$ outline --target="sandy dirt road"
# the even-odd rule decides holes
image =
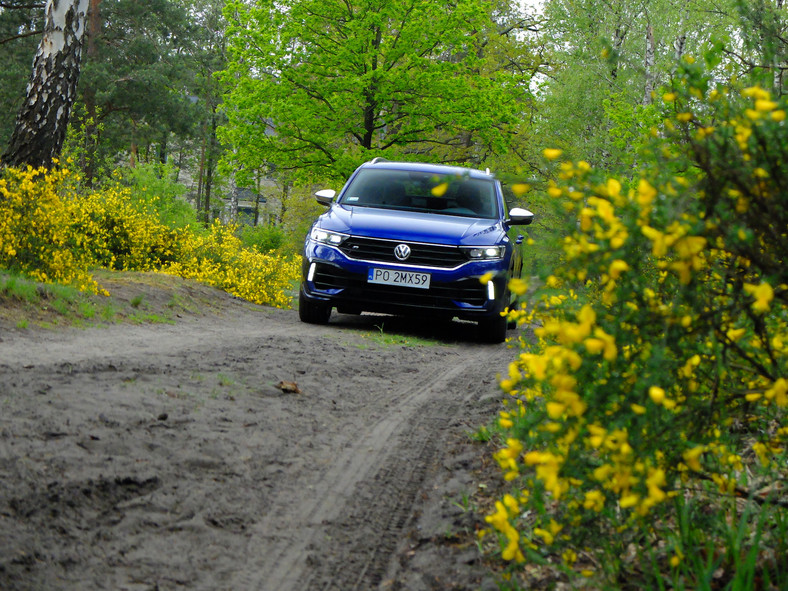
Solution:
[[[5,330],[0,340],[0,590],[157,589],[255,590],[478,589],[492,586],[470,534],[479,524],[461,503],[479,491],[479,465],[490,451],[467,436],[494,417],[500,398],[495,375],[505,370],[514,353],[504,345],[478,345],[456,325],[425,329],[384,318],[384,331],[441,339],[435,345],[401,345],[370,337],[379,331],[381,318],[334,316],[331,325],[320,327],[299,324],[296,312],[254,306],[227,298],[221,313],[180,317],[175,324],[121,325],[88,328]],[[274,386],[282,380],[297,383],[300,393],[286,393]]]

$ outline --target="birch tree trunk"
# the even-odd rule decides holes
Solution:
[[[27,87],[27,96],[17,116],[16,126],[8,148],[1,158],[4,164],[14,166],[52,167],[53,159],[59,155],[66,135],[68,121],[76,94],[89,0],[47,0],[44,33],[33,62],[32,75]]]
[[[644,63],[645,77],[645,82],[644,95],[642,105],[651,105],[653,101],[653,94],[655,87],[656,74],[655,69],[656,41],[655,40],[653,26],[648,23],[646,33],[646,50]]]

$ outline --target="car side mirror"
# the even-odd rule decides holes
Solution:
[[[526,225],[530,224],[533,220],[534,214],[528,210],[521,208],[512,208],[509,213],[509,218],[506,222],[510,225]]]
[[[333,201],[337,191],[330,189],[324,189],[315,192],[314,195],[318,203],[324,206],[329,207]]]

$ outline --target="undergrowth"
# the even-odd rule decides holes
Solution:
[[[505,564],[504,589],[527,589],[543,583],[534,573],[578,587],[613,589],[788,589],[788,299],[788,136],[785,132],[786,104],[758,85],[740,89],[717,82],[691,58],[684,60],[661,103],[665,121],[654,133],[636,174],[619,178],[583,162],[561,161],[561,150],[549,149],[543,154],[555,173],[548,192],[566,225],[562,259],[528,305],[511,313],[513,319],[535,326],[536,343],[520,339],[518,355],[500,385],[507,395],[498,422],[501,444],[494,456],[509,487],[486,518],[485,543]],[[526,283],[513,281],[511,290],[525,296]]]
[[[96,269],[162,272],[196,280],[214,286],[255,303],[284,307],[290,304],[291,285],[298,273],[298,262],[293,258],[244,247],[237,235],[237,228],[217,222],[207,229],[196,223],[190,223],[186,207],[178,204],[177,196],[155,195],[147,186],[129,185],[119,181],[95,190],[88,190],[80,184],[80,177],[65,166],[51,170],[6,168],[0,174],[0,268],[25,275],[38,282],[67,285],[92,293],[103,292],[91,273]]]

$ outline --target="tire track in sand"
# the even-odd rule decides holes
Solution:
[[[475,394],[471,392],[460,395],[452,389],[452,384],[465,381],[478,373],[487,372],[498,348],[468,348],[450,364],[435,365],[413,374],[411,379],[392,394],[381,418],[359,433],[352,445],[338,453],[334,462],[308,486],[312,493],[297,504],[293,495],[283,490],[273,501],[269,511],[254,525],[245,553],[250,559],[243,570],[235,573],[230,588],[270,591],[305,589],[343,590],[373,588],[379,584],[408,520],[420,486],[442,440],[441,430]]]

